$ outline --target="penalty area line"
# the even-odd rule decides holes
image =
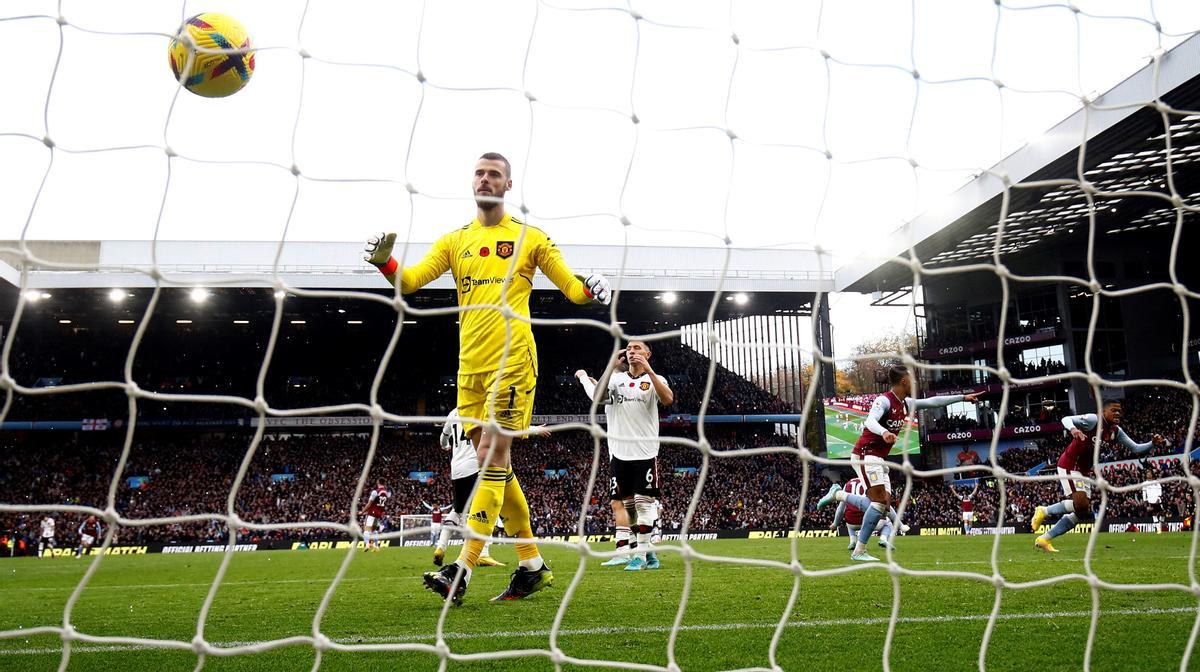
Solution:
[[[669,626],[616,626],[557,630],[559,636],[577,636],[668,633],[673,629]],[[891,619],[884,617],[821,619],[788,621],[787,629],[887,625]],[[415,633],[407,635],[351,637],[332,637],[332,641],[347,645],[362,644],[400,644],[436,640],[433,633]],[[519,631],[453,632],[444,633],[445,640],[459,640],[489,638],[549,637],[551,629]],[[779,622],[699,624],[681,626],[678,630],[684,632],[775,629]],[[991,614],[970,614],[962,615],[920,616],[896,618],[897,624],[948,623],[987,621]],[[1193,614],[1197,612],[1197,607],[1100,610],[1099,616],[1131,616]],[[1091,618],[1091,611],[1060,611],[996,615],[996,621],[1067,618]],[[145,645],[76,644],[71,647],[72,653],[93,653],[143,651],[162,648]],[[37,647],[6,649],[0,647],[0,655],[59,655],[62,651],[61,647]],[[209,642],[219,648],[251,646],[265,641]]]

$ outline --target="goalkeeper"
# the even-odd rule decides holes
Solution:
[[[502,517],[506,534],[519,540],[533,538],[527,501],[511,467],[510,450],[513,437],[470,422],[468,418],[486,419],[511,432],[527,431],[531,421],[537,375],[537,351],[529,322],[504,316],[499,309],[471,307],[504,304],[516,315],[527,319],[534,274],[538,268],[575,304],[610,303],[610,288],[607,278],[595,273],[585,279],[572,273],[558,249],[545,233],[506,214],[501,199],[512,186],[510,163],[500,154],[484,153],[477,162],[472,183],[478,214],[474,221],[438,239],[418,264],[401,269],[391,254],[396,234],[379,234],[367,241],[364,257],[405,294],[414,292],[449,270],[455,279],[461,311],[459,371],[457,376],[458,410],[483,468],[466,519],[467,526],[481,537],[490,535],[498,517]],[[457,561],[437,572],[424,573],[425,585],[444,598],[460,604],[485,542],[472,537],[465,542]],[[534,543],[515,543],[519,563],[506,590],[492,601],[521,599],[553,583],[553,576]]]

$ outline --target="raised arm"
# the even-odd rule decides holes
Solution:
[[[611,296],[608,280],[601,274],[593,274],[585,278],[574,273],[562,257],[561,252],[550,239],[539,236],[540,240],[536,256],[537,264],[542,271],[569,300],[576,304],[582,305],[594,300],[605,305],[609,304]]]
[[[437,240],[422,259],[415,265],[400,269],[397,261],[392,255],[396,234],[392,233],[380,233],[369,238],[364,248],[364,260],[374,265],[381,272],[391,285],[395,286],[399,278],[401,291],[405,294],[414,292],[450,270],[450,246],[446,235]]]
[[[585,370],[581,369],[575,372],[575,376],[583,388],[589,399],[595,400],[597,404],[610,404],[611,400],[609,391],[606,385],[602,387],[593,379],[588,376]]]
[[[1152,435],[1151,440],[1143,443],[1137,443],[1126,434],[1123,428],[1118,427],[1116,434],[1117,441],[1127,448],[1138,454],[1148,452],[1153,445],[1162,442],[1162,437],[1157,434]]]
[[[910,409],[914,411],[923,409],[943,407],[966,400],[967,401],[974,401],[978,395],[970,394],[972,395],[945,395],[937,396],[921,399],[910,397],[906,400],[909,402]]]

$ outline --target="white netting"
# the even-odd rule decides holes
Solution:
[[[235,404],[253,410],[260,418],[344,412],[368,413],[372,421],[371,443],[355,490],[350,519],[356,521],[383,421],[440,424],[444,418],[393,413],[377,402],[384,371],[394,355],[404,321],[399,318],[370,390],[371,403],[284,410],[271,407],[264,391],[268,367],[278,341],[286,292],[299,297],[345,296],[392,307],[400,318],[408,314],[424,317],[454,313],[456,309],[417,309],[396,298],[347,291],[314,291],[287,286],[278,269],[303,184],[314,183],[378,182],[406,189],[410,214],[421,200],[452,198],[423,192],[421,175],[410,174],[411,138],[418,136],[423,104],[428,90],[461,91],[465,89],[512,97],[528,107],[531,130],[539,110],[564,109],[577,112],[605,112],[626,120],[634,139],[624,167],[622,203],[638,154],[643,122],[632,82],[627,106],[556,107],[539,102],[540,92],[525,87],[480,87],[475,89],[440,84],[424,75],[419,44],[415,72],[384,63],[337,63],[348,68],[386,68],[406,77],[420,89],[418,106],[410,128],[410,141],[400,177],[308,178],[296,161],[295,139],[305,103],[305,81],[310,62],[324,63],[319,53],[311,53],[303,47],[257,46],[258,51],[287,50],[300,56],[299,100],[292,121],[291,161],[203,161],[219,165],[253,163],[291,177],[293,193],[278,249],[272,286],[276,288],[275,317],[254,398],[159,393],[137,387],[133,376],[133,364],[163,287],[190,284],[188,279],[162,272],[152,246],[152,263],[146,267],[115,268],[38,259],[25,239],[37,217],[41,198],[58,157],[76,152],[160,151],[166,160],[166,179],[156,217],[154,241],[168,216],[167,193],[179,164],[198,161],[178,153],[168,143],[174,100],[166,115],[162,143],[132,147],[76,148],[56,143],[49,112],[54,97],[63,47],[74,36],[81,34],[147,36],[148,33],[98,31],[72,23],[61,2],[56,13],[0,17],[0,24],[56,25],[59,49],[43,109],[43,132],[40,134],[0,132],[0,139],[45,145],[46,166],[23,223],[19,244],[3,250],[21,260],[21,290],[27,287],[31,267],[75,270],[140,272],[153,280],[155,289],[127,356],[123,380],[43,388],[21,385],[10,374],[13,341],[29,299],[23,290],[0,359],[0,385],[8,393],[1,420],[11,407],[14,395],[53,395],[105,389],[123,391],[129,396],[129,422],[119,462],[103,509],[84,506],[0,505],[0,512],[58,512],[101,516],[108,527],[102,545],[110,545],[117,527],[145,527],[190,521],[217,521],[231,529],[229,550],[225,553],[202,607],[192,641],[144,639],[135,636],[94,636],[72,627],[72,611],[105,557],[101,553],[93,557],[85,573],[66,604],[61,625],[0,632],[0,639],[52,634],[62,638],[61,669],[66,669],[74,644],[130,645],[192,651],[198,658],[197,670],[209,655],[236,655],[307,643],[317,652],[314,669],[320,665],[324,651],[426,651],[445,660],[496,659],[522,655],[543,657],[559,665],[566,663],[640,669],[677,669],[677,637],[682,630],[693,584],[694,565],[698,561],[773,568],[792,573],[795,578],[786,607],[780,615],[768,654],[771,665],[777,669],[778,648],[798,600],[801,579],[864,571],[887,571],[893,581],[892,607],[882,662],[889,669],[889,657],[901,613],[900,577],[947,577],[973,580],[995,586],[995,604],[979,649],[979,664],[983,669],[1005,590],[1025,590],[1069,580],[1086,580],[1093,596],[1084,667],[1090,667],[1099,613],[1100,590],[1181,592],[1200,596],[1195,569],[1197,537],[1193,537],[1188,567],[1190,584],[1115,584],[1101,579],[1092,569],[1098,528],[1089,536],[1083,574],[1065,574],[1023,584],[1006,579],[999,560],[999,534],[993,547],[990,572],[923,570],[902,566],[889,551],[886,564],[813,571],[799,563],[799,543],[793,539],[790,562],[703,554],[686,540],[712,461],[781,452],[803,460],[805,475],[816,465],[844,464],[815,455],[803,443],[805,424],[798,433],[800,445],[715,451],[707,440],[703,418],[699,425],[699,441],[673,438],[668,441],[689,446],[701,452],[700,475],[677,543],[658,547],[664,553],[677,555],[685,568],[680,604],[667,642],[667,667],[610,660],[582,660],[566,654],[558,644],[562,621],[587,569],[587,559],[606,556],[584,540],[577,543],[539,540],[578,553],[581,563],[565,592],[549,634],[549,648],[521,651],[493,651],[466,655],[456,652],[443,635],[449,605],[440,614],[436,643],[373,643],[363,645],[333,641],[322,632],[322,620],[356,553],[347,552],[312,621],[312,635],[223,647],[213,644],[205,636],[205,621],[233,556],[234,529],[285,530],[319,528],[363,538],[358,522],[289,521],[269,524],[244,520],[236,514],[235,499],[267,426],[261,422],[236,475],[225,512],[153,519],[124,518],[116,509],[117,493],[134,438],[139,403],[156,402]],[[1171,118],[1200,112],[1173,109],[1161,100],[1156,81],[1150,96],[1140,101],[1119,101],[1113,105],[1097,104],[1094,94],[1084,89],[1082,73],[1077,76],[1078,87],[1017,90],[1005,84],[997,63],[998,40],[1008,16],[1016,13],[1067,14],[1075,24],[1074,49],[1078,74],[1082,69],[1084,21],[1117,24],[1152,31],[1160,47],[1181,37],[1165,30],[1150,5],[1147,16],[1108,16],[1070,4],[1023,6],[995,2],[995,28],[989,70],[936,80],[922,74],[927,68],[918,57],[919,35],[910,30],[908,63],[860,61],[852,56],[841,57],[824,46],[822,16],[834,9],[824,2],[816,8],[812,40],[762,47],[744,44],[737,34],[738,8],[731,4],[723,13],[728,18],[723,26],[682,25],[658,20],[632,7],[559,7],[546,1],[532,3],[532,26],[526,39],[526,69],[542,12],[574,12],[590,15],[615,15],[634,30],[633,82],[636,82],[644,27],[684,34],[724,34],[732,57],[725,88],[725,124],[669,127],[667,129],[725,143],[730,161],[729,179],[717,191],[723,195],[722,230],[718,233],[728,247],[733,243],[728,210],[739,156],[752,148],[800,148],[821,159],[826,166],[819,185],[807,191],[817,194],[817,224],[830,217],[827,200],[837,196],[829,192],[838,168],[861,163],[898,161],[908,166],[915,186],[939,171],[970,170],[987,174],[988,166],[925,166],[914,158],[911,145],[923,98],[939,87],[972,82],[991,88],[1003,103],[1006,90],[1082,104],[1090,114],[1140,105],[1156,108],[1164,117],[1163,145],[1169,150],[1172,137]],[[766,142],[753,137],[752,129],[735,129],[727,121],[739,70],[745,58],[775,52],[801,52],[821,59],[826,77],[805,90],[826,90],[824,112],[810,125],[818,129],[815,142]],[[1169,262],[1172,282],[1115,290],[1101,286],[1089,250],[1087,277],[1048,276],[1042,280],[1077,284],[1094,295],[1087,351],[1090,347],[1101,296],[1125,296],[1164,288],[1178,295],[1184,321],[1183,382],[1162,379],[1108,381],[1096,374],[1088,357],[1082,370],[1065,375],[1088,382],[1098,397],[1102,386],[1169,385],[1193,396],[1185,465],[1200,411],[1200,390],[1189,374],[1187,336],[1190,323],[1187,299],[1200,299],[1200,295],[1177,280],[1178,248],[1185,215],[1196,210],[1172,183],[1172,155],[1166,152],[1164,191],[1099,191],[1081,170],[1075,179],[1013,184],[1008,174],[992,173],[1002,183],[1006,199],[1013,190],[1056,186],[1079,191],[1087,203],[1086,214],[1094,237],[1096,201],[1137,195],[1160,200],[1173,213],[1176,235]],[[891,151],[846,159],[836,155],[826,140],[832,118],[829,91],[837,84],[837,71],[898,72],[912,82],[911,110],[895,116],[903,120],[902,145]],[[996,225],[992,262],[952,268],[927,268],[914,250],[898,261],[912,268],[913,286],[919,288],[927,276],[946,276],[974,270],[994,273],[1004,289],[1003,306],[1007,309],[1010,284],[1031,278],[1022,277],[1004,267],[1001,246],[1006,236],[1006,213],[1002,212]],[[608,322],[581,320],[574,323],[611,333],[616,344],[624,335],[616,314],[620,303],[621,272],[614,279],[618,290]],[[1004,481],[1051,480],[1053,478],[1008,473],[994,461],[975,470],[998,477],[1001,493],[1000,524],[1004,523]],[[727,268],[715,269],[720,273],[708,318],[708,338],[712,344],[760,346],[718,336],[712,326]],[[954,470],[915,470],[907,459],[897,468],[906,476],[906,498],[899,503],[902,515],[914,476],[939,476]],[[623,224],[627,230],[654,231],[621,211],[598,214]],[[606,435],[598,423],[554,426],[555,430],[589,430],[596,437],[595,451],[602,450],[600,439]],[[1011,384],[1021,381],[1003,367],[985,369],[1004,382],[1003,415]],[[1101,494],[1101,512],[1110,493],[1127,492],[1141,486],[1113,487],[1101,477],[1095,479]],[[521,212],[536,216],[540,205],[519,189],[516,206]],[[1180,668],[1188,668],[1200,622],[1199,610]],[[1186,483],[1200,496],[1200,478],[1191,475],[1161,479]],[[704,394],[703,414],[712,392],[717,360],[712,362]],[[799,529],[809,495],[805,478],[795,528]],[[818,385],[810,385],[804,401],[805,419],[814,404]],[[262,281],[257,277],[230,277],[225,283],[232,287]],[[908,192],[913,202],[897,207],[910,215],[919,203],[916,187]],[[997,362],[1004,362],[1004,315],[997,347]],[[595,490],[595,468],[582,495],[585,505]],[[302,45],[307,5],[298,19],[297,44]],[[924,369],[938,368],[912,359],[912,353],[903,353],[906,363]],[[674,338],[680,336],[678,330],[646,335],[648,339]],[[516,174],[527,174],[532,164],[528,150]],[[1157,69],[1166,52],[1160,49],[1149,56]],[[413,261],[405,256],[407,244],[396,252],[402,263]],[[545,219],[566,219],[575,215],[548,213]],[[823,352],[811,353],[819,362],[831,359]],[[172,36],[167,33],[154,33],[166,43]],[[1087,127],[1079,139],[1086,151]],[[404,532],[385,534],[384,538],[400,538]],[[869,106],[870,91],[858,102]],[[1008,147],[1003,137],[998,138],[1002,153]],[[858,185],[856,193],[868,193],[867,185]],[[910,7],[914,18],[919,10],[915,3]],[[585,513],[581,513],[580,531],[583,531]],[[470,199],[457,199],[468,208]],[[553,323],[553,320],[535,320],[538,324]]]

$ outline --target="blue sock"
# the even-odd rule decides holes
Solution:
[[[846,503],[850,504],[861,511],[865,512],[870,508],[871,500],[864,495],[860,495],[847,493],[845,499]]]
[[[870,506],[865,509],[862,526],[859,535],[859,542],[865,545],[869,543],[870,538],[882,516],[881,512],[873,506]]]
[[[890,539],[893,533],[894,529],[891,520],[885,521],[880,533],[880,537],[885,540]]]
[[[1069,500],[1062,500],[1046,508],[1047,514],[1057,516],[1065,515],[1072,512],[1066,508]]]
[[[1075,527],[1077,523],[1077,517],[1073,514],[1069,514],[1064,516],[1044,535],[1047,540],[1052,539],[1066,533]]]

